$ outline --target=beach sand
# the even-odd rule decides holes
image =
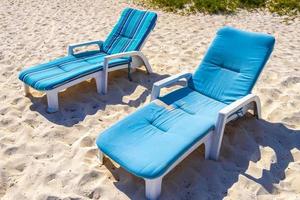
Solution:
[[[218,29],[226,24],[246,30],[270,33],[276,37],[276,45],[272,56],[255,87],[253,92],[261,97],[263,120],[257,120],[250,115],[229,124],[226,128],[219,161],[204,160],[203,145],[189,156],[164,179],[161,199],[252,199],[300,199],[300,47],[300,18],[289,21],[264,11],[255,12],[241,11],[235,15],[206,15],[200,14],[184,16],[157,11],[159,16],[157,26],[145,46],[143,51],[153,66],[154,74],[147,76],[143,68],[134,72],[132,82],[128,81],[126,71],[110,72],[108,94],[104,96],[97,95],[94,81],[83,82],[59,94],[60,112],[53,114],[46,113],[46,99],[44,94],[31,90],[31,95],[24,97],[22,84],[17,77],[21,69],[66,55],[68,44],[100,39],[104,39],[111,30],[123,8],[129,6],[140,7],[127,2],[84,0],[49,1],[35,0],[14,1],[2,0],[0,4],[0,104],[0,200],[37,200],[114,199],[144,199],[144,181],[130,174],[107,158],[103,166],[99,165],[94,138],[106,128],[149,102],[151,89],[153,83],[170,75],[185,71],[193,72],[204,54]]]

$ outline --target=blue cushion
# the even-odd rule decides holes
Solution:
[[[204,116],[209,117],[215,121],[219,111],[227,105],[219,101],[215,100],[196,91],[188,87],[184,87],[186,88],[179,89],[159,98],[161,100],[167,104],[168,105],[170,105],[175,108],[180,109],[192,115],[206,115]]]
[[[31,67],[20,72],[19,79],[34,88],[41,91],[50,90],[73,80],[95,72],[102,70],[103,66],[103,62],[104,58],[107,54],[96,51],[92,51],[83,53],[80,54],[72,55],[60,58],[47,63]],[[109,67],[113,67],[119,65],[131,63],[131,59],[127,58],[120,58],[109,61]]]
[[[118,22],[115,26],[112,31],[104,42],[102,46],[102,51],[109,54],[113,54],[123,52],[139,50],[144,41],[154,27],[156,23],[157,18],[157,14],[153,12],[145,11],[138,10],[130,8],[125,8]]]
[[[158,177],[168,170],[168,169],[176,160],[179,156],[183,155],[188,148],[205,136],[208,132],[214,128],[215,118],[219,110],[227,105],[214,100],[186,87],[178,90],[163,97],[158,101],[153,102],[144,107],[122,120],[105,131],[98,137],[96,142],[99,148],[107,155],[118,163],[124,168],[137,176],[148,178],[154,178]]]
[[[264,34],[247,32],[229,27],[226,27],[219,30],[215,38],[200,65],[194,74],[193,77],[189,83],[190,87],[207,96],[228,104],[250,93],[260,73],[272,52],[275,41],[273,36]]]
[[[227,27],[220,29],[220,30],[199,67],[196,71],[186,87],[172,92],[147,105],[114,125],[99,135],[96,142],[98,146],[103,152],[130,172],[140,177],[152,179],[160,176],[166,172],[172,164],[194,144],[206,135],[209,131],[214,129],[214,124],[216,123],[218,112],[232,102],[250,93],[250,92],[267,60],[269,57],[274,45],[274,37],[267,35],[254,33],[250,33]]]

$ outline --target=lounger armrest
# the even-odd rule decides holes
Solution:
[[[224,131],[226,123],[244,115],[249,109],[253,109],[258,118],[260,118],[260,101],[258,96],[251,94],[248,95],[230,104],[219,111],[218,117],[216,122],[215,127],[212,144],[211,152],[209,157],[216,160],[218,159],[222,141]]]
[[[108,55],[104,57],[103,67],[103,71],[106,72],[108,71],[108,62],[111,60],[119,58],[130,57],[136,56],[140,57],[145,58],[144,54],[140,51],[128,51],[130,52],[125,52],[114,54]]]
[[[82,43],[74,44],[70,44],[68,47],[68,55],[74,55],[74,49],[78,47],[84,46],[95,45],[95,44],[99,46],[99,49],[101,49],[101,44],[102,46],[103,41],[97,40],[99,41],[91,41]]]
[[[253,94],[248,94],[248,95],[242,98],[237,100],[225,107],[221,110],[219,112],[216,125],[216,129],[224,129],[226,123],[227,123],[237,118],[242,116],[246,113],[248,109],[253,108],[251,103],[254,102],[256,103],[256,106],[260,108],[260,102],[259,97]]]
[[[168,86],[179,81],[179,80],[184,79],[189,80],[192,76],[192,74],[191,73],[184,72],[177,74],[164,79],[154,83],[152,89],[151,98],[151,102],[159,97],[161,88]]]
[[[260,104],[260,102],[259,97],[253,94],[248,94],[248,95],[242,98],[235,101],[219,111],[219,118],[225,118],[227,123],[229,121],[230,121],[240,115],[246,114],[245,113],[245,109],[248,109],[248,107],[246,108],[245,106],[249,106],[251,102],[255,102]]]
[[[104,61],[106,60],[107,61],[114,59],[125,57],[140,56],[144,56],[142,52],[140,51],[128,51],[130,52],[125,52],[114,54],[110,54],[112,55],[105,56]]]

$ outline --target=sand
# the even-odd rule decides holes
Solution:
[[[143,51],[152,65],[155,73],[147,77],[143,69],[133,73],[133,82],[128,81],[126,71],[111,73],[109,79],[109,93],[104,96],[97,95],[94,81],[83,82],[59,94],[61,111],[55,114],[46,114],[46,99],[43,93],[31,90],[31,96],[23,97],[22,83],[16,78],[21,69],[65,55],[68,44],[100,39],[104,39],[111,30],[123,8],[127,6],[137,6],[125,1],[68,0],[38,1],[33,0],[15,1],[1,0],[0,5],[0,89],[0,199],[12,200],[105,199],[144,199],[144,180],[132,176],[107,158],[103,167],[98,164],[95,139],[100,132],[122,118],[149,102],[152,84],[156,81],[182,71],[193,71],[200,61],[218,29],[224,25],[229,25],[248,30],[273,34],[277,40],[274,52],[254,90],[261,98],[263,120],[257,120],[250,115],[229,124],[226,128],[219,162],[204,160],[203,146],[196,150],[163,180],[162,199],[269,199],[300,199],[300,47],[300,18],[285,22],[284,18],[262,11],[250,13],[244,10],[232,16],[198,14],[189,16],[184,16],[158,11],[159,17],[158,23]]]

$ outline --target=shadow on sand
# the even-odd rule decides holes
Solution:
[[[250,182],[254,181],[260,194],[276,193],[276,187],[273,186],[285,178],[285,171],[290,163],[294,161],[291,151],[294,148],[300,151],[300,130],[293,130],[289,129],[280,123],[273,123],[263,120],[257,120],[248,114],[247,116],[230,123],[226,127],[222,145],[221,154],[219,161],[204,160],[204,147],[203,145],[192,153],[163,179],[162,195],[160,199],[209,199],[220,200],[227,196],[229,190],[236,182],[242,178]],[[115,166],[107,157],[105,160],[105,168],[109,169],[115,178],[116,182],[114,183],[117,188],[131,199],[144,199],[144,181],[130,174],[123,169]],[[251,170],[250,162],[256,163],[261,162],[262,157],[261,153],[267,152],[273,156],[263,156],[266,161],[264,167]],[[266,150],[261,151],[262,147]]]
[[[238,180],[243,179],[255,182],[259,192],[263,194],[276,193],[276,187],[273,186],[285,178],[285,171],[290,163],[294,161],[291,151],[294,149],[300,150],[300,130],[292,130],[280,123],[273,123],[263,120],[257,120],[253,117],[248,115],[243,118],[237,120],[230,123],[226,126],[225,134],[223,139],[221,153],[219,161],[204,160],[204,147],[203,145],[192,153],[163,179],[163,186],[161,199],[209,199],[220,200],[227,196],[229,190]],[[168,77],[168,75],[153,74],[149,75],[139,70],[132,75],[133,81],[128,81],[126,71],[111,72],[109,80],[109,91],[107,95],[97,95],[94,81],[81,83],[70,88],[59,94],[60,111],[50,115],[46,111],[46,97],[37,97],[29,96],[33,103],[30,109],[37,111],[50,121],[54,123],[66,126],[72,126],[85,119],[86,116],[95,114],[99,110],[104,110],[107,105],[128,105],[134,107],[140,106],[150,94],[153,83],[164,78]],[[144,181],[127,172],[123,169],[114,165],[110,160],[106,158],[104,167],[111,172],[115,180],[114,184],[117,188],[131,199],[144,199]],[[134,93],[137,87],[144,87],[142,94],[138,94],[136,99],[124,102],[123,97]],[[267,160],[264,164],[257,168],[252,170],[250,164],[262,161],[262,157]],[[267,151],[272,156],[266,156],[260,154]]]
[[[70,127],[84,120],[87,115],[93,115],[99,110],[105,110],[107,105],[128,105],[132,107],[137,107],[141,104],[146,101],[146,97],[150,95],[153,83],[169,76],[170,75],[161,75],[154,73],[147,75],[144,71],[138,70],[132,74],[133,81],[128,80],[126,71],[119,70],[119,71],[109,73],[108,93],[105,95],[99,95],[96,91],[96,85],[94,80],[90,81],[86,81],[71,87],[62,92],[59,93],[59,103],[60,109],[58,112],[50,114],[46,111],[47,103],[46,95],[39,97],[35,97],[31,95],[28,96],[32,102],[30,109],[38,112],[51,122],[69,127]],[[134,93],[137,87],[144,87],[143,93],[138,95],[136,99],[125,102],[124,103],[123,98]]]

